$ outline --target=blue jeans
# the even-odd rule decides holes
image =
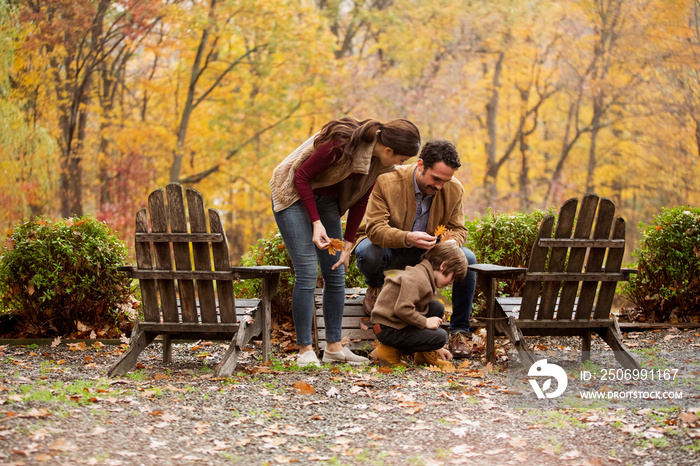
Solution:
[[[388,269],[403,269],[408,266],[413,266],[419,263],[421,255],[427,251],[416,247],[392,249],[374,245],[368,238],[364,238],[355,248],[356,261],[358,269],[364,274],[367,286],[376,287],[384,286],[384,271]],[[476,272],[470,270],[462,281],[454,283],[452,296],[453,310],[449,329],[450,333],[470,331],[470,317],[472,309],[472,305],[476,284]],[[461,247],[470,266],[477,263],[475,254],[465,247]]]
[[[311,345],[313,341],[312,332],[315,315],[314,292],[317,282],[319,264],[324,281],[322,304],[326,329],[326,342],[331,343],[340,342],[342,337],[342,323],[345,294],[345,269],[343,265],[334,270],[330,268],[340,259],[340,251],[333,255],[326,250],[319,250],[312,241],[313,228],[307,212],[301,201],[296,202],[281,212],[273,212],[277,224],[294,267],[295,281],[292,298],[292,312],[296,333],[296,341],[299,346]],[[342,231],[341,218],[337,201],[334,196],[315,196],[318,213],[329,237],[342,239]]]

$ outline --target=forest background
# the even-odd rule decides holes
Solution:
[[[135,214],[152,190],[174,180],[202,191],[209,205],[223,211],[234,263],[259,238],[276,230],[270,207],[269,180],[273,169],[283,158],[330,119],[347,115],[384,121],[404,117],[417,123],[424,141],[445,137],[456,144],[464,164],[455,175],[465,184],[465,212],[470,219],[490,209],[501,212],[540,210],[591,190],[612,198],[630,226],[651,222],[664,206],[700,205],[700,0],[685,0],[0,0],[0,225],[3,234],[17,222],[40,215],[56,218],[92,214],[113,226],[132,245]],[[628,228],[628,239],[638,240],[636,228]]]

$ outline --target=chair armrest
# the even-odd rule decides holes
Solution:
[[[236,267],[231,267],[231,273],[234,275],[236,279],[243,279],[266,278],[276,276],[284,272],[290,271],[290,268],[285,266],[240,266]]]
[[[636,269],[623,268],[619,270],[624,276],[624,280],[629,280],[631,274],[638,274],[638,270]]]
[[[479,274],[482,274],[488,277],[506,279],[517,279],[523,277],[527,270],[526,268],[508,267],[491,264],[476,264],[468,266],[470,271],[475,271]]]
[[[123,272],[128,276],[128,277],[133,278],[133,274],[136,270],[136,266],[118,266],[116,271]]]

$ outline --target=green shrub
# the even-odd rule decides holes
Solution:
[[[636,257],[638,262],[634,267],[638,270],[638,274],[632,276],[630,281],[621,285],[621,293],[637,306],[641,320],[652,321],[700,321],[700,208],[685,206],[664,209],[651,225],[639,224],[642,236],[637,248],[632,253],[632,257]]]
[[[547,211],[535,210],[531,214],[519,213],[506,214],[500,213],[495,213],[489,209],[484,217],[478,217],[471,221],[466,221],[465,225],[469,233],[466,246],[475,253],[478,262],[511,267],[518,267],[527,268],[533,245],[537,236],[540,223],[545,216],[557,213],[553,207]],[[507,281],[499,283],[499,293],[515,296],[519,296],[524,285],[522,282]]]
[[[294,281],[294,268],[279,231],[275,231],[270,237],[260,239],[242,258],[241,265],[245,266],[268,265],[287,266],[292,270],[281,275],[279,290],[272,303],[272,309],[273,319],[279,322],[285,318],[291,318],[291,304]],[[236,297],[253,298],[259,296],[261,282],[258,278],[250,280],[242,280],[235,285]],[[354,255],[351,260],[350,267],[346,274],[346,287],[365,287],[364,277],[356,266]],[[319,286],[322,286],[322,279],[319,272]]]
[[[30,337],[77,336],[76,333],[95,331],[98,337],[118,337],[120,330],[128,330],[133,323],[126,313],[130,308],[130,280],[115,268],[128,261],[127,248],[106,225],[90,217],[53,221],[43,218],[19,224],[7,236],[0,258],[0,303],[3,313],[11,315],[16,323],[14,335]]]

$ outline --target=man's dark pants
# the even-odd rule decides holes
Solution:
[[[373,244],[365,237],[355,248],[356,262],[359,269],[365,277],[367,285],[371,287],[382,287],[384,282],[384,271],[391,269],[404,269],[408,266],[414,266],[418,264],[422,255],[426,250],[414,247],[408,248],[385,248]],[[470,318],[476,283],[476,272],[469,271],[462,281],[453,283],[452,299],[453,311],[449,328],[449,333],[464,332],[470,332]],[[477,263],[476,257],[473,252],[466,248],[462,247],[469,266]]]

